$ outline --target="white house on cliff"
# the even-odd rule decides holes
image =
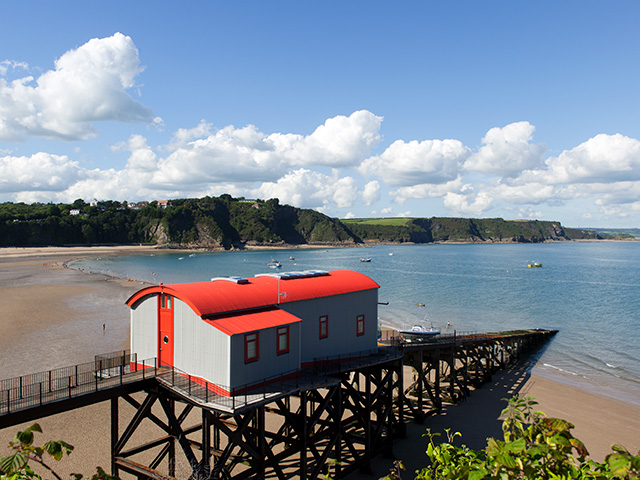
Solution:
[[[139,291],[125,302],[131,309],[131,353],[141,360],[157,357],[160,365],[173,367],[215,385],[214,390],[223,396],[238,393],[247,385],[299,374],[300,369],[327,357],[367,355],[377,351],[377,325],[378,283],[358,271],[336,270],[257,275],[252,278],[226,277],[204,282],[151,286]]]

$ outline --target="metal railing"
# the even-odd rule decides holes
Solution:
[[[379,345],[398,347],[420,345],[442,345],[455,344],[461,341],[472,339],[479,335],[478,332],[472,331],[465,331],[459,332],[455,331],[451,333],[448,332],[439,334],[432,337],[409,339],[401,335],[396,335],[388,336],[378,341]]]
[[[402,357],[402,352],[396,346],[392,345],[383,349],[380,348],[360,351],[347,354],[319,357],[314,358],[312,369],[313,373],[319,375],[327,375],[383,362],[388,361]]]
[[[331,379],[314,374],[304,369],[300,370],[293,370],[253,382],[233,387],[225,385],[209,382],[193,376],[174,367],[170,369],[164,369],[158,372],[158,379],[166,384],[174,390],[215,408],[231,411],[270,399],[303,389],[317,387],[331,383]]]
[[[8,379],[0,380],[0,414],[6,414],[97,391],[137,381],[155,376],[157,372],[157,362],[155,358],[144,360],[139,364],[136,355],[131,355],[127,350],[96,356],[94,361]]]

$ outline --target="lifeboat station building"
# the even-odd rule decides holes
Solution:
[[[203,282],[150,286],[139,291],[125,302],[131,309],[131,352],[138,360],[156,358],[160,366],[171,367],[214,385],[216,393],[229,396],[240,392],[249,385],[298,375],[301,368],[313,366],[315,362],[344,357],[366,356],[377,352],[377,313],[379,284],[363,274],[350,270],[314,271],[257,275],[253,278],[223,277]]]

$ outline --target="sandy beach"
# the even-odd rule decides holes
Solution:
[[[78,248],[0,248],[0,304],[3,314],[0,320],[3,334],[0,338],[0,378],[6,378],[92,360],[95,354],[128,348],[129,314],[124,302],[131,294],[143,286],[135,282],[75,271],[64,267],[65,262],[81,257],[111,255],[148,251],[151,247],[82,247]],[[540,409],[550,416],[563,418],[575,424],[574,435],[584,442],[595,460],[602,461],[613,443],[622,444],[635,453],[640,449],[640,407],[533,374],[525,367],[495,374],[492,382],[473,392],[465,402],[455,406],[446,406],[441,415],[427,419],[423,425],[409,424],[406,438],[394,443],[394,453],[408,467],[404,478],[413,478],[412,472],[426,462],[424,433],[427,427],[436,432],[448,428],[463,433],[462,442],[473,448],[483,448],[488,436],[501,436],[499,415],[505,404],[501,399],[517,394],[537,397]],[[41,437],[43,442],[48,439],[62,439],[76,446],[76,451],[64,463],[63,472],[91,473],[95,464],[109,468],[109,405],[104,403],[45,418],[39,422],[45,432]],[[349,478],[378,478],[387,473],[392,459],[375,458],[373,475],[354,474]],[[4,447],[21,426],[0,430],[0,456],[9,452]]]

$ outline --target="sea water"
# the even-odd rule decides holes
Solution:
[[[640,242],[603,242],[583,243],[569,242],[543,244],[396,245],[367,248],[347,248],[217,252],[213,253],[165,253],[85,259],[72,262],[71,267],[143,281],[166,284],[209,280],[213,277],[237,275],[250,277],[256,274],[317,269],[323,270],[348,269],[359,271],[373,278],[380,286],[379,301],[390,304],[378,307],[381,324],[399,328],[409,328],[415,324],[432,325],[442,331],[457,332],[486,332],[532,328],[551,328],[560,330],[539,357],[535,370],[538,374],[635,403],[640,403]],[[272,270],[266,264],[275,259],[282,263],[282,269]],[[531,262],[541,262],[542,268],[527,267]],[[369,257],[371,262],[360,262],[362,257]]]

